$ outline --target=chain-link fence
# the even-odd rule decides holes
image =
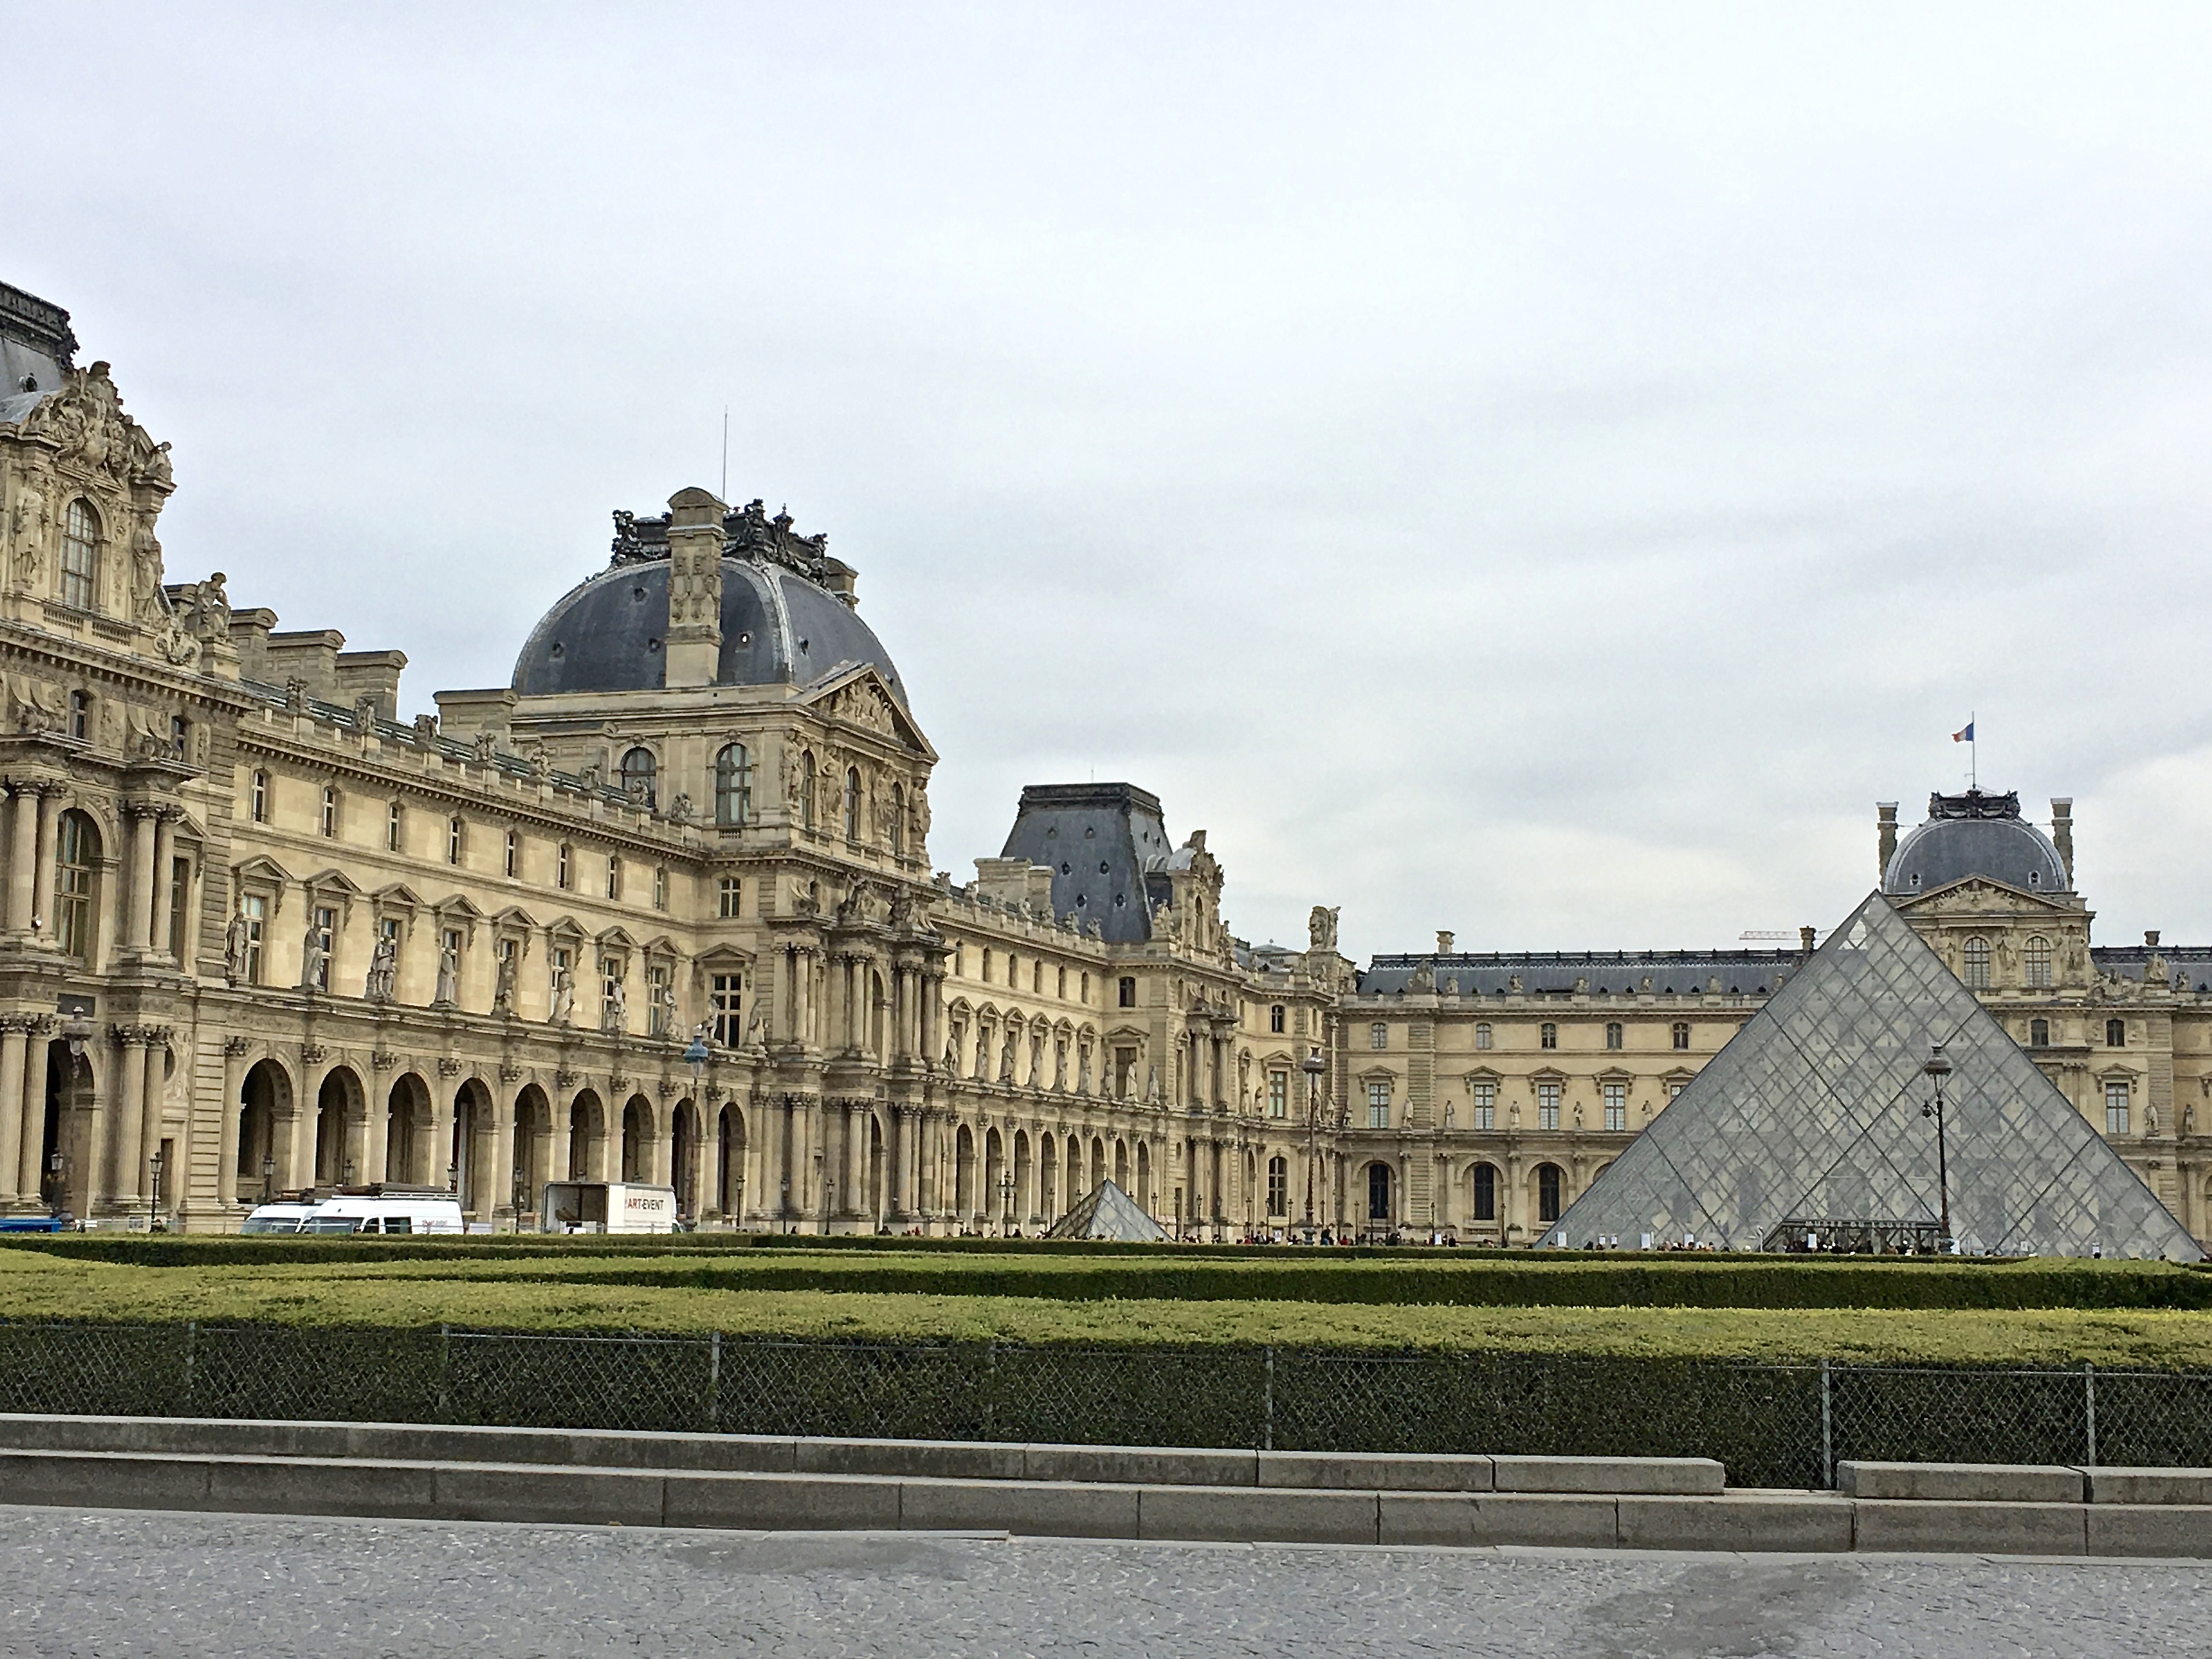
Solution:
[[[1521,1353],[1358,1355],[1273,1348],[1190,1351],[807,1342],[751,1338],[538,1335],[460,1331],[0,1322],[0,1412],[414,1422],[792,1435],[1274,1448],[1279,1449],[1717,1457],[1735,1486],[1825,1486],[1841,1459],[2212,1467],[2212,1373],[1770,1364]]]

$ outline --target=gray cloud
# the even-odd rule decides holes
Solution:
[[[1310,902],[1343,903],[1349,945],[1400,949],[1449,926],[1470,946],[1693,945],[1840,915],[1872,880],[1871,804],[1960,781],[1950,730],[1978,714],[1987,783],[2078,799],[2083,879],[2106,936],[2212,934],[2199,854],[2212,814],[2212,724],[2194,682],[2205,626],[2212,155],[2198,79],[2212,23],[2192,8],[1268,7],[220,9],[65,8],[9,18],[10,58],[48,66],[13,91],[7,278],[58,301],[179,461],[164,541],[179,574],[223,567],[238,600],[410,653],[410,693],[502,681],[535,615],[603,559],[607,513],[717,478],[722,405],[731,405],[731,484],[832,532],[945,759],[933,842],[944,866],[996,852],[1021,781],[1123,775],[1161,792],[1176,830],[1211,829],[1242,932],[1294,939]]]

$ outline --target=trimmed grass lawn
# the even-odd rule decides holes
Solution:
[[[1374,1262],[1167,1255],[1139,1261],[1165,1288],[1195,1263],[1207,1274],[1206,1294],[1096,1296],[1082,1289],[1083,1273],[1129,1259],[837,1251],[651,1255],[634,1250],[503,1259],[494,1256],[214,1261],[155,1267],[33,1249],[0,1249],[0,1316],[5,1318],[423,1327],[448,1322],[478,1329],[696,1332],[848,1340],[981,1341],[1118,1346],[1274,1346],[1356,1350],[1496,1350],[1698,1358],[1805,1358],[2212,1368],[2212,1313],[2185,1309],[2040,1306],[1960,1309],[1674,1305],[1448,1305],[1235,1297],[1235,1270],[1373,1270]],[[1444,1274],[1555,1273],[1563,1292],[1588,1288],[1569,1261],[1446,1264]],[[1659,1269],[1744,1277],[1791,1263],[1657,1263]],[[2038,1268],[1929,1263],[1937,1272],[1998,1275]],[[943,1292],[872,1287],[912,1281],[919,1269]],[[2084,1264],[2092,1274],[2143,1272],[2138,1265]],[[2103,1301],[2117,1280],[2095,1283],[2089,1299]],[[1916,1266],[1899,1262],[1880,1272],[1912,1274]],[[1419,1273],[1433,1258],[1402,1264]],[[995,1293],[958,1293],[968,1284]]]

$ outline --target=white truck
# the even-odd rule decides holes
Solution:
[[[557,1233],[672,1233],[676,1230],[677,1202],[673,1187],[633,1183],[568,1181],[546,1183],[539,1211],[540,1231]]]
[[[376,1194],[343,1194],[313,1202],[276,1202],[256,1207],[241,1224],[241,1232],[326,1235],[375,1234],[462,1234],[467,1230],[459,1200],[451,1196]]]

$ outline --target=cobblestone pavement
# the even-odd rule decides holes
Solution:
[[[2212,1565],[2035,1562],[1966,1557],[1790,1557],[1140,1545],[887,1534],[752,1534],[0,1507],[0,1651],[8,1656],[300,1656],[744,1655],[1054,1656],[1267,1656],[1529,1655],[1591,1659],[1870,1656],[1890,1659],[1963,1656],[2193,1656],[2212,1651]]]

